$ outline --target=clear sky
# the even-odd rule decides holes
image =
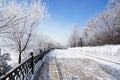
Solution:
[[[53,40],[58,41],[63,43],[68,40],[68,36],[69,37],[71,32],[74,25],[77,25],[79,28],[80,29],[83,27],[88,20],[89,18],[93,17],[103,11],[104,11],[106,6],[108,2],[108,0],[42,0],[47,3],[46,4],[46,5],[48,9],[48,13],[50,14],[50,17],[46,20],[41,23],[39,28],[38,31],[40,33],[42,33],[51,37]]]

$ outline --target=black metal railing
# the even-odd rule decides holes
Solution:
[[[48,52],[52,49],[48,49],[48,50],[42,52],[41,50],[40,53],[40,54],[33,56],[33,52],[29,53],[31,54],[31,57],[24,62],[22,63],[18,66],[9,72],[4,76],[1,77],[0,80],[29,80],[32,74],[34,74],[34,69],[35,65],[39,62],[38,61],[42,60],[47,53],[50,53]]]

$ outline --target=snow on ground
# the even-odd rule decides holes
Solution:
[[[57,56],[57,58],[65,57],[66,58],[70,58],[68,57],[74,58],[85,57],[87,56],[79,55],[79,53],[74,54],[75,50],[76,51],[81,53],[81,51],[85,54],[87,54],[97,57],[108,60],[115,62],[120,63],[120,45],[106,45],[104,46],[90,47],[85,47],[79,48],[81,47],[73,48],[72,48],[67,49],[74,52],[69,52],[69,53],[70,55],[67,54],[68,52],[63,50],[58,51],[60,50],[56,50],[52,53],[53,55],[51,56]],[[15,66],[18,62],[18,52],[16,52],[13,50],[3,47],[1,51],[2,54],[6,53],[10,53],[11,57],[10,55],[11,58],[11,61],[9,61],[9,64],[13,66],[14,68]],[[28,51],[26,52],[29,53],[30,53],[31,50],[30,50]],[[60,54],[62,52],[65,54]],[[23,55],[22,58],[25,58]],[[53,53],[58,53],[56,54]]]
[[[93,61],[88,59],[72,58],[68,58],[60,59],[56,61],[56,59],[51,57],[50,57],[46,59],[49,59],[49,61],[47,60],[41,69],[42,70],[39,70],[34,80],[112,80],[113,78],[99,68],[97,64]]]
[[[46,66],[49,71],[45,72],[47,71],[41,71],[44,73],[39,73],[43,75],[42,76],[38,75],[37,76],[41,78],[41,76],[43,80],[44,79],[47,77],[51,78],[51,80],[53,79],[57,80],[61,80],[62,77],[62,80],[120,80],[120,65],[109,62],[102,60],[98,59],[88,56],[87,56],[83,54],[81,54],[82,52],[81,53],[74,50],[75,51],[72,51],[68,49],[64,50],[56,49],[52,51],[48,54],[47,54],[49,61],[47,61],[47,62],[44,66],[44,67]],[[51,74],[46,74],[47,72]],[[58,75],[56,75],[57,73]],[[57,76],[59,75],[59,77]]]
[[[56,49],[52,51],[48,54],[50,57],[55,57],[59,59],[60,58],[83,58],[87,56],[82,55],[78,54],[80,53],[76,53],[66,50]]]
[[[85,54],[87,54],[97,57],[108,60],[115,62],[120,63],[120,45],[107,45],[103,46],[91,47],[84,47],[80,48],[82,47],[70,48],[68,49],[72,51],[77,51],[81,52],[81,51]]]
[[[88,65],[89,67],[89,64],[91,64],[91,60],[93,63],[93,67],[97,68],[95,69],[104,70],[102,71],[106,74],[105,75],[107,74],[107,76],[115,78],[116,79],[111,79],[114,80],[120,80],[120,64],[115,64],[110,62],[95,58],[96,57],[102,58],[102,59],[106,59],[111,61],[120,63],[120,45],[108,45],[104,46],[91,47],[75,48],[71,48],[64,50],[57,49],[53,50],[48,54],[46,55],[50,57],[55,57],[57,59],[58,63],[63,64],[63,66],[64,68],[64,65],[68,66],[68,68],[72,70],[68,65],[74,65],[82,67],[82,65],[86,65],[87,67],[87,65],[83,63],[85,59],[86,61],[86,59],[89,60],[90,60],[90,62]],[[10,53],[12,60],[8,63],[11,64],[14,68],[15,66],[18,62],[18,53],[8,49],[2,49],[2,54],[6,53]],[[77,61],[76,63],[75,59],[79,59],[81,64],[80,65],[76,65]],[[83,54],[87,54],[89,55],[96,56],[94,57],[93,57],[85,55]],[[65,59],[66,60],[67,60],[65,63],[63,63]],[[67,74],[67,73],[63,71],[63,73]],[[87,68],[84,66],[85,70]],[[80,59],[84,59],[83,61]],[[62,70],[63,70],[62,66],[61,69]],[[76,66],[72,67],[74,68]],[[71,60],[68,59],[73,59]],[[94,64],[95,62],[95,66]],[[71,70],[70,72],[72,72]],[[67,62],[68,61],[68,64]]]
[[[84,52],[79,51],[79,52],[76,50],[70,50],[72,49],[64,50],[56,49],[52,51],[48,54],[50,57],[56,57],[57,59],[66,58],[86,58],[91,59],[105,65],[112,66],[114,68],[120,69],[120,65],[116,64],[106,61],[92,57],[84,55],[85,54],[81,54]],[[76,49],[76,48],[75,47],[75,49]],[[87,53],[86,52],[86,54],[87,54]]]

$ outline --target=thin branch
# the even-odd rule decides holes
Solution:
[[[6,27],[8,24],[9,23],[17,16],[15,16],[7,22],[2,26],[0,28]]]

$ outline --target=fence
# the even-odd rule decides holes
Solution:
[[[34,71],[34,67],[35,67],[38,62],[39,64],[39,61],[42,61],[44,57],[51,49],[48,50],[43,52],[41,51],[40,50],[40,54],[33,56],[33,52],[30,53],[31,57],[24,62],[22,63],[17,67],[9,72],[4,76],[1,77],[0,80],[30,80],[32,75],[33,75],[35,70]]]

